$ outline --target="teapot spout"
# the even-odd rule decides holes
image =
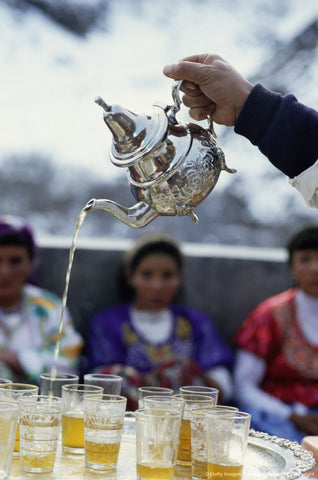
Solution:
[[[159,215],[151,206],[144,202],[139,202],[133,206],[129,208],[123,206],[113,201],[106,199],[96,199],[92,198],[86,205],[83,210],[87,213],[88,212],[96,210],[103,210],[107,211],[116,217],[124,223],[134,228],[140,228],[148,224],[155,218]]]

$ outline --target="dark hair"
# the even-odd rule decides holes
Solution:
[[[125,301],[132,300],[134,297],[134,291],[127,281],[127,273],[132,273],[138,266],[142,260],[144,258],[148,255],[158,253],[166,254],[174,259],[180,271],[183,269],[183,256],[178,244],[172,237],[162,234],[154,234],[141,237],[135,244],[124,256],[118,277],[118,288],[120,300]]]
[[[318,226],[309,226],[302,229],[294,234],[287,244],[287,248],[289,256],[289,263],[291,263],[293,254],[295,251],[304,250],[318,250]]]
[[[34,261],[37,254],[37,247],[35,243],[33,232],[31,228],[24,220],[19,217],[13,216],[0,216],[0,246],[6,246],[13,245],[26,247],[30,260]]]

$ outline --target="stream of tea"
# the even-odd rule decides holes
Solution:
[[[80,213],[77,220],[76,225],[75,232],[72,241],[69,253],[68,265],[66,273],[65,284],[62,300],[62,304],[60,318],[59,323],[58,336],[55,348],[54,357],[55,364],[57,362],[59,354],[60,348],[60,344],[63,330],[65,307],[66,309],[69,286],[71,271],[75,252],[76,248],[79,231],[81,227],[86,216],[87,212],[84,208]],[[53,365],[51,369],[51,394],[53,394],[52,383],[56,377],[57,371],[56,367]]]

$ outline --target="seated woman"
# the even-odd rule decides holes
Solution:
[[[180,289],[182,278],[183,257],[179,247],[173,239],[164,235],[151,235],[140,239],[132,249],[126,253],[124,261],[125,283],[121,291],[127,301],[97,314],[91,321],[86,340],[86,371],[116,373],[124,377],[123,394],[128,397],[130,410],[137,406],[137,388],[143,385],[164,386],[177,390],[179,386],[188,384],[209,385],[219,388],[223,400],[230,398],[232,385],[228,367],[232,360],[232,354],[216,330],[211,320],[202,313],[191,308],[173,303]]]
[[[72,373],[77,371],[79,357],[82,346],[82,338],[75,330],[69,312],[65,312],[63,331],[61,336],[60,353],[56,361],[54,357],[55,348],[58,337],[61,308],[61,301],[52,293],[32,284],[32,276],[37,256],[37,249],[30,226],[20,218],[16,217],[5,216],[0,218],[0,377],[8,378],[15,381],[39,384],[41,373],[50,371],[53,364],[58,371]]]
[[[294,235],[288,244],[289,262],[297,286],[264,301],[251,312],[236,335],[235,340],[238,349],[234,370],[235,392],[239,406],[252,414],[252,426],[257,430],[291,440],[300,442],[305,435],[318,435],[318,226],[303,229]]]

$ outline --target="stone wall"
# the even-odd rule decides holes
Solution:
[[[289,287],[291,283],[291,279],[284,252],[280,250],[237,247],[226,247],[201,244],[184,244],[185,262],[183,298],[185,303],[203,311],[212,318],[223,336],[229,342],[249,311],[264,299]],[[84,334],[90,318],[98,311],[115,303],[117,299],[116,277],[122,253],[131,242],[127,241],[109,242],[105,239],[99,243],[91,240],[80,244],[75,253],[69,288],[68,305],[78,329]],[[53,291],[61,297],[64,290],[70,243],[66,241],[55,245],[52,239],[41,244],[41,252],[40,263],[37,270],[37,278],[40,285]]]

